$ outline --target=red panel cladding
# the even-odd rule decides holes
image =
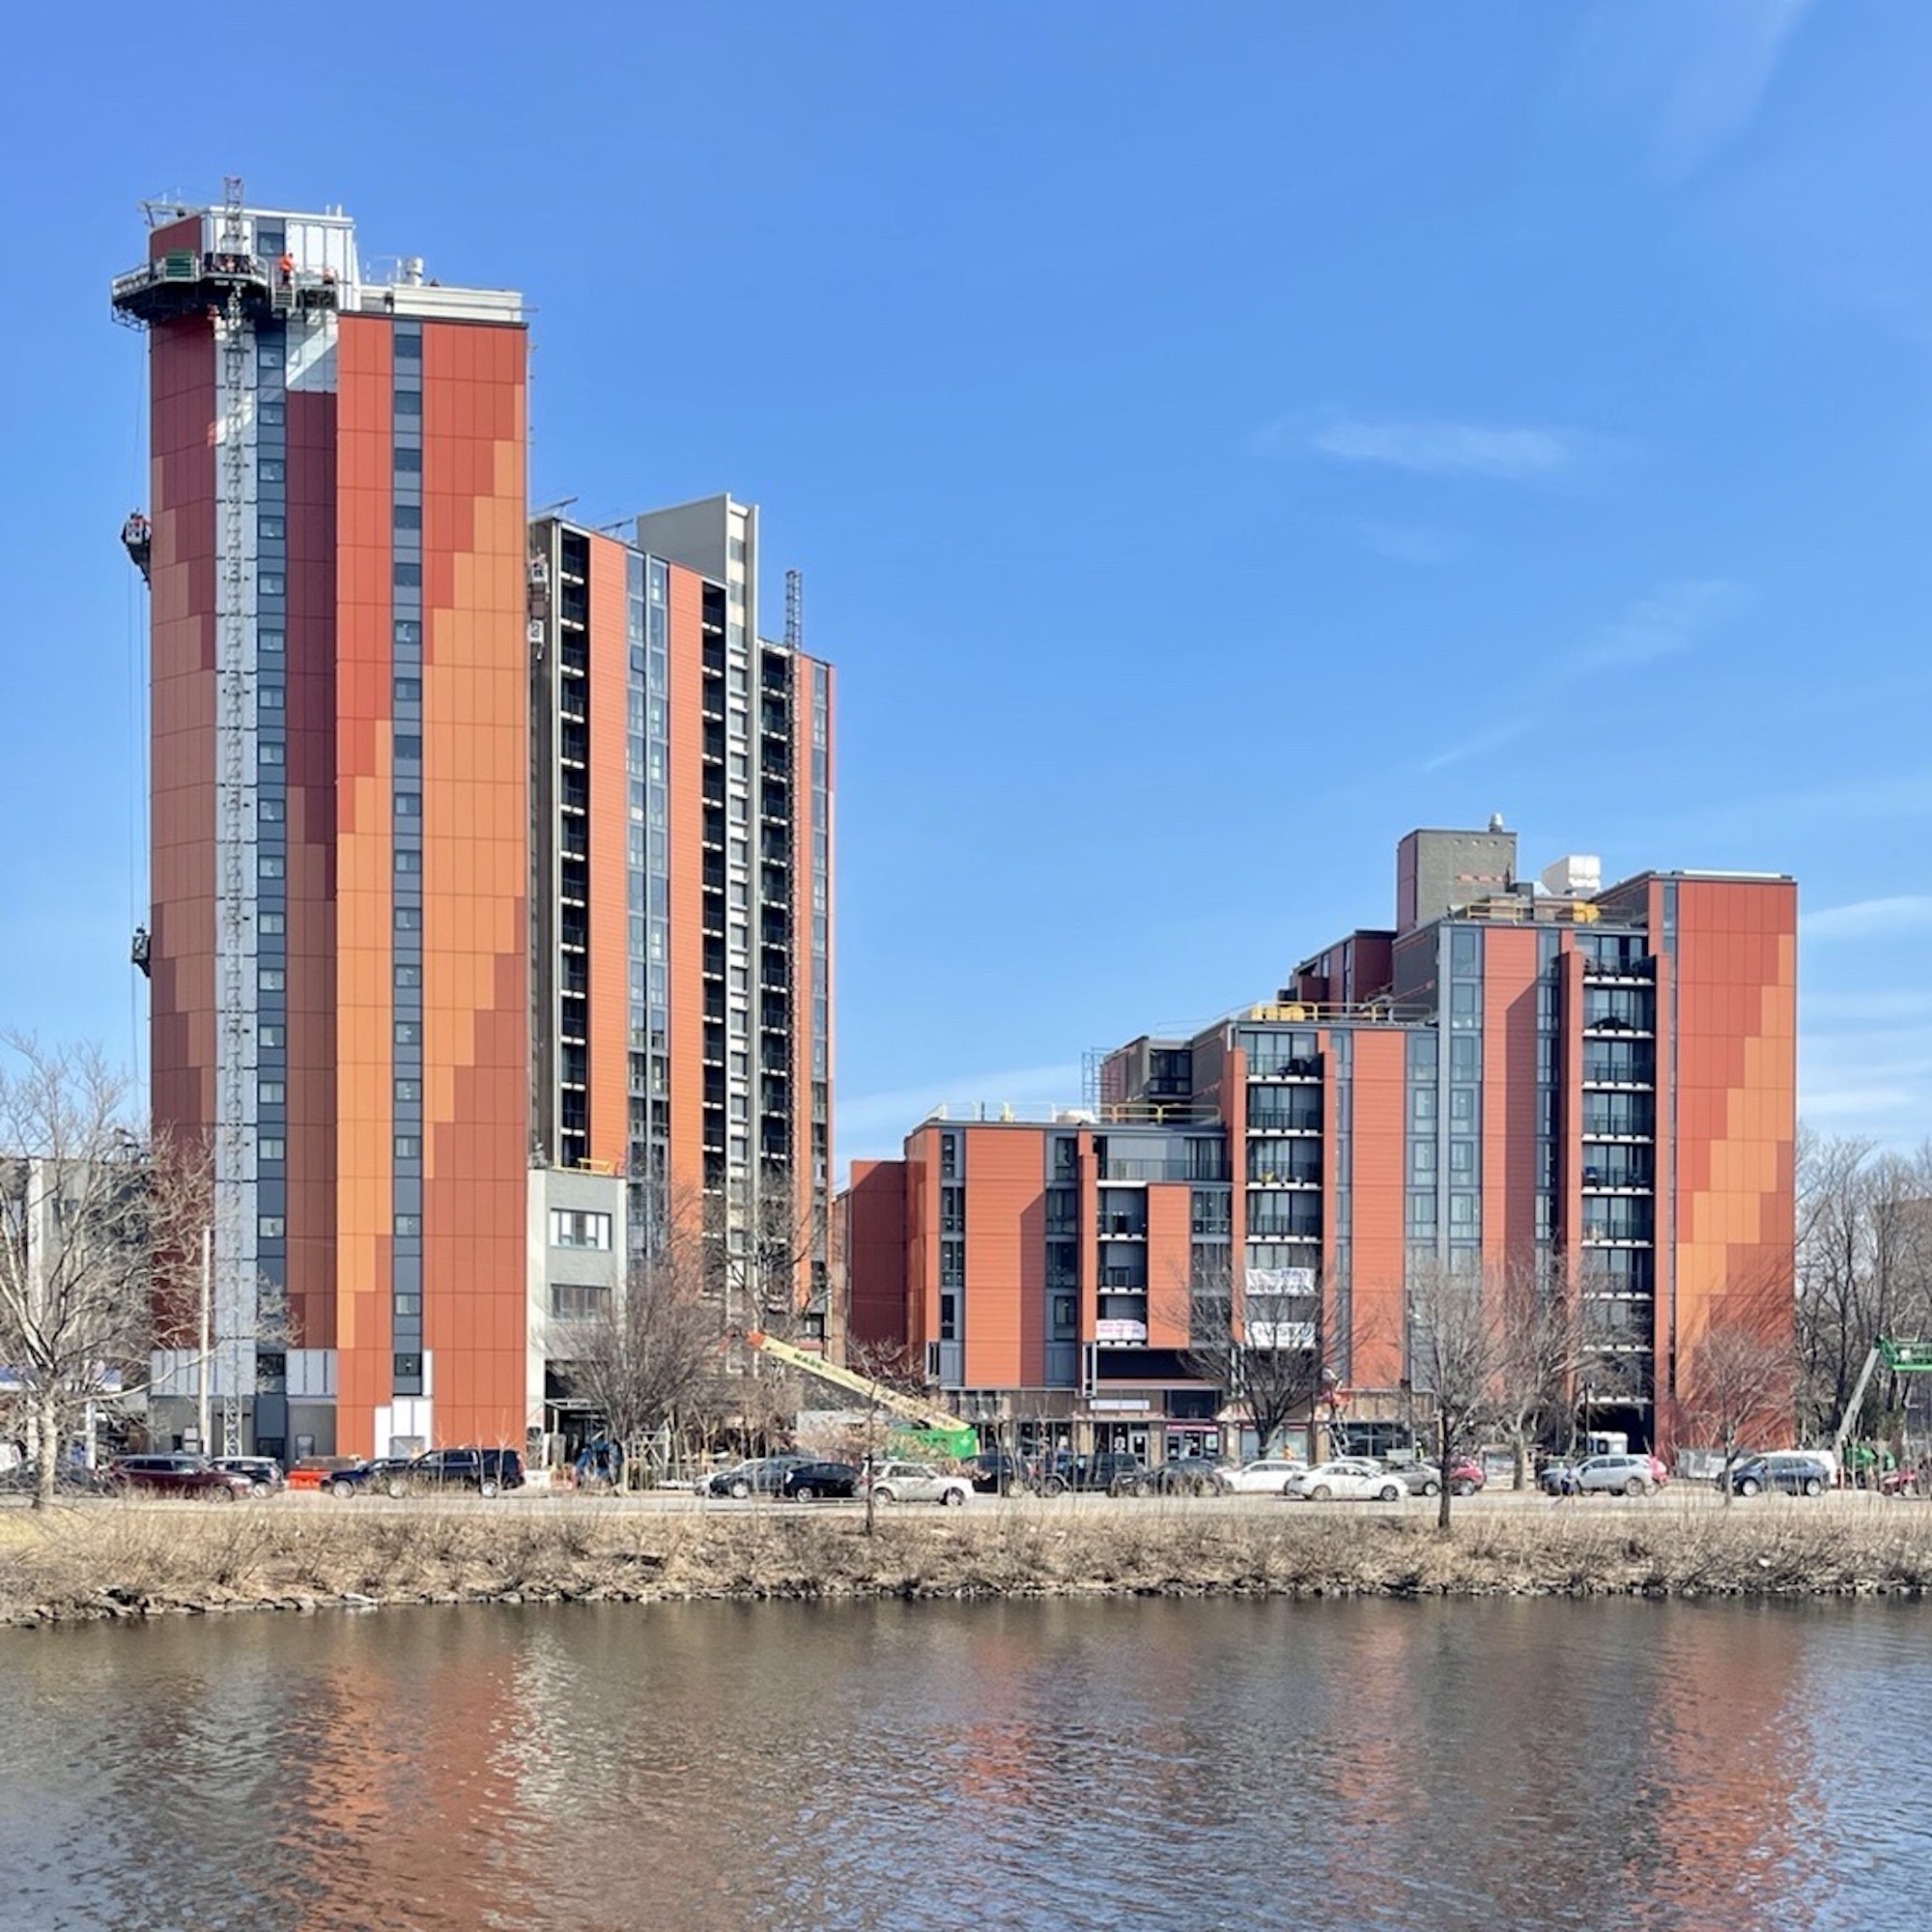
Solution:
[[[1078,1335],[1082,1346],[1092,1345],[1096,1337],[1099,1269],[1098,1247],[1098,1167],[1093,1131],[1082,1129],[1078,1135],[1076,1153],[1078,1180],[1077,1222],[1079,1233],[1077,1264],[1079,1290]]]
[[[922,1126],[905,1141],[906,1169],[907,1320],[909,1346],[923,1354],[925,1345],[939,1338],[939,1220],[937,1191],[938,1157],[937,1127]]]
[[[170,252],[187,250],[198,255],[202,253],[203,218],[200,213],[195,213],[151,230],[148,239],[148,260],[151,264],[159,261]]]
[[[1534,1263],[1536,1221],[1538,933],[1534,929],[1483,928],[1483,1024],[1482,1224],[1484,1264],[1493,1270],[1528,1269]]]
[[[857,1349],[902,1353],[911,1340],[908,1321],[907,1216],[908,1165],[903,1161],[855,1161],[841,1206],[844,1216],[847,1293],[847,1335]]]
[[[702,583],[696,574],[675,564],[668,568],[668,845],[669,868],[668,990],[670,1082],[669,1188],[671,1201],[684,1212],[700,1199],[703,1177],[702,1127],[704,997],[702,975],[703,808],[702,797]]]
[[[1217,1108],[1224,1125],[1228,1170],[1231,1180],[1231,1255],[1236,1287],[1244,1281],[1246,1190],[1243,1181],[1246,1170],[1246,1102],[1248,1074],[1245,1051],[1229,1046],[1222,1057]]]
[[[286,718],[288,1035],[287,1216],[289,1303],[298,1337],[306,1348],[335,1345],[336,1135],[335,798],[336,716],[337,397],[333,392],[292,391],[286,401],[288,594],[285,650],[288,691]]]
[[[1581,1132],[1583,1109],[1582,1067],[1582,1018],[1584,1008],[1583,956],[1573,949],[1571,935],[1565,933],[1562,944],[1557,1052],[1561,1079],[1558,1185],[1559,1236],[1567,1251],[1567,1264],[1574,1280],[1582,1262]]]
[[[1148,1186],[1148,1341],[1151,1348],[1182,1350],[1187,1347],[1192,1237],[1191,1188],[1186,1182],[1152,1182]]]
[[[156,1124],[194,1137],[213,1130],[214,1048],[214,469],[215,363],[211,325],[197,317],[157,326],[151,335],[151,619],[152,623],[151,1020],[152,1107]]]
[[[629,1142],[628,846],[627,705],[629,677],[627,549],[611,538],[593,534],[588,538],[588,1151],[593,1162],[622,1163]]]
[[[344,317],[338,334],[333,815],[336,943],[334,1045],[336,1215],[334,1313],[337,1354],[337,1450],[347,1454],[374,1455],[374,1410],[390,1393],[393,1081],[391,753],[392,360],[390,326],[382,318]],[[311,739],[303,756],[313,762],[322,748]]]
[[[1405,1299],[1404,1174],[1406,1120],[1406,1033],[1363,1028],[1353,1033],[1350,1332],[1349,1380],[1355,1389],[1393,1390],[1402,1382]]]
[[[528,692],[526,635],[526,338],[523,330],[465,323],[427,323],[423,328],[424,1334],[434,1363],[435,1431],[442,1441],[522,1445],[542,1392],[527,1388],[526,1225],[528,1083]]]
[[[963,1128],[966,1208],[965,1384],[970,1387],[1009,1389],[1042,1385],[1044,1375],[1045,1295],[1045,1129],[1011,1124]]]

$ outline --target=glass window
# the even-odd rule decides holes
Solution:
[[[414,1213],[399,1213],[394,1216],[393,1229],[395,1236],[406,1238],[419,1237],[421,1232],[421,1217]]]
[[[286,1156],[285,1139],[277,1136],[260,1136],[257,1142],[257,1160],[264,1162],[282,1162]]]
[[[554,1208],[551,1213],[551,1241],[554,1246],[609,1252],[611,1245],[611,1216],[605,1212]]]

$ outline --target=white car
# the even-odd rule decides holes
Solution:
[[[1397,1501],[1408,1494],[1405,1482],[1374,1462],[1361,1459],[1339,1459],[1301,1471],[1288,1480],[1285,1492],[1291,1499],[1317,1500],[1367,1500]]]
[[[1229,1490],[1236,1493],[1285,1494],[1292,1478],[1304,1472],[1309,1465],[1296,1459],[1277,1458],[1253,1461],[1237,1468],[1223,1471]]]
[[[971,1483],[965,1478],[943,1474],[928,1464],[901,1462],[885,1463],[875,1473],[870,1484],[871,1493],[876,1502],[920,1501],[937,1502],[947,1506],[963,1506],[971,1494]]]

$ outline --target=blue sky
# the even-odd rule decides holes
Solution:
[[[130,1053],[141,1018],[125,939],[138,913],[137,601],[114,534],[144,487],[140,342],[109,320],[106,280],[142,254],[141,196],[216,197],[225,172],[270,205],[345,204],[370,255],[420,252],[445,280],[519,285],[534,302],[532,492],[596,521],[724,487],[762,505],[768,629],[787,564],[805,569],[808,642],[839,665],[839,1154],[886,1152],[933,1100],[1078,1098],[1081,1052],[1264,995],[1296,956],[1391,910],[1393,843],[1411,825],[1510,820],[1530,868],[1572,849],[1601,853],[1609,877],[1656,865],[1791,870],[1804,895],[1803,1107],[1817,1126],[1910,1143],[1932,1129],[1932,763],[1925,757],[1932,408],[1932,125],[1921,109],[1932,9],[1757,0],[1479,6],[742,4],[584,8],[553,16],[484,7],[99,16],[35,9],[9,46],[0,348],[14,374],[1,533],[7,860],[0,1021]]]

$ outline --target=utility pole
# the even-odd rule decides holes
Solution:
[[[203,1229],[200,1290],[198,1353],[196,1377],[199,1453],[205,1456],[211,1454],[211,1378],[213,1368],[212,1320],[213,1316],[213,1229]]]

